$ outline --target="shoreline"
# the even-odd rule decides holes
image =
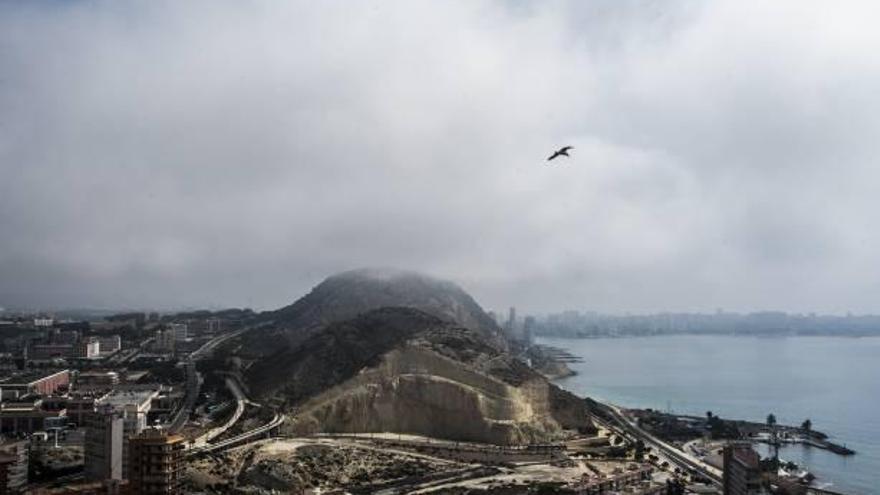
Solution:
[[[819,430],[804,430],[797,426],[777,424],[774,428],[779,432],[784,432],[783,438],[777,438],[775,443],[762,437],[746,438],[742,440],[779,446],[788,445],[801,445],[825,450],[841,456],[851,456],[857,453],[845,445],[839,444],[829,440],[829,435]],[[565,349],[546,344],[535,344],[529,349],[536,349],[545,357],[548,362],[557,365],[560,369],[556,372],[540,372],[548,379],[554,382],[579,374],[567,366],[568,363],[583,363],[585,358],[576,355]],[[653,412],[673,418],[687,418],[694,421],[705,422],[708,418],[686,414],[668,414],[648,408],[630,408],[602,400],[593,399],[588,397],[580,397],[596,402],[631,411]],[[738,428],[742,427],[751,431],[754,436],[754,431],[768,433],[766,424],[753,421],[738,419],[722,420]],[[699,334],[678,334],[682,335],[701,335]],[[587,337],[588,339],[604,337]],[[661,337],[667,335],[653,335]]]
[[[556,384],[579,396],[636,409],[656,408],[659,413],[672,405],[652,390],[640,391],[623,388],[626,383],[666,386],[666,382],[647,378],[641,381],[640,376],[650,376],[649,364],[663,366],[655,357],[657,352],[672,352],[671,357],[681,355],[669,350],[692,342],[723,353],[748,351],[756,346],[817,351],[815,355],[822,356],[826,344],[834,351],[833,356],[851,356],[849,349],[858,349],[862,346],[876,347],[877,339],[733,339],[744,335],[680,334],[674,339],[651,339],[631,340],[637,336],[556,337],[542,335],[536,339],[538,344],[565,348],[586,358],[590,364],[576,368],[588,377],[555,380]],[[789,421],[803,415],[829,429],[813,431],[808,437],[799,440],[780,439],[780,455],[797,463],[818,477],[817,484],[832,483],[832,490],[856,493],[870,486],[876,477],[865,465],[876,451],[857,442],[848,424],[828,420],[827,410],[834,410],[825,403],[811,407],[819,398],[803,402],[806,407],[794,407],[779,397],[765,394],[762,401],[759,396],[749,399],[748,407],[738,407],[736,402],[717,399],[724,394],[717,389],[675,387],[676,381],[667,384],[675,389],[703,391],[706,395],[681,396],[674,416],[698,418],[705,421],[704,410],[730,414],[732,424],[745,424],[747,430],[757,431],[765,427],[761,414],[751,415],[755,411],[765,410],[783,414]],[[616,377],[615,359],[619,356],[631,359],[646,359],[623,370],[623,376]],[[774,451],[768,440],[748,438],[753,447],[765,456]],[[663,373],[664,380],[676,380],[678,370],[688,372],[684,366],[671,366],[671,371]],[[780,425],[780,431],[796,433],[800,430],[799,426]],[[702,336],[727,338],[713,340]],[[649,335],[654,338],[674,335]],[[674,399],[679,401],[679,395],[669,394]],[[730,344],[732,351],[725,349]]]
[[[857,452],[845,446],[829,440],[829,435],[819,430],[805,430],[799,426],[777,424],[774,429],[779,433],[783,433],[783,438],[777,438],[775,444],[770,438],[758,435],[742,439],[754,443],[762,443],[773,446],[800,445],[823,449],[842,456],[851,456],[856,454]],[[723,419],[721,420],[739,428],[743,427],[762,433],[770,434],[768,426],[764,423],[738,419]],[[686,418],[696,421],[706,421],[705,417],[682,414],[667,414],[662,412],[658,414],[676,418]],[[646,409],[634,408],[628,410],[639,411],[646,411]]]
[[[539,339],[589,340],[610,339],[656,338],[682,336],[715,337],[756,338],[763,339],[806,338],[828,338],[859,339],[880,338],[880,333],[861,334],[807,333],[719,333],[697,332],[671,332],[669,333],[623,334],[572,335],[560,335],[538,334],[534,336]]]

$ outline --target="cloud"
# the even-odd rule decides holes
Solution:
[[[875,310],[879,236],[874,224],[878,111],[879,36],[869,23],[872,3],[810,4],[799,2],[395,2],[81,2],[3,3],[0,17],[0,305],[161,307],[246,305],[265,309],[288,303],[331,272],[366,265],[413,267],[460,281],[488,307],[516,305],[533,311],[571,307],[611,310],[708,309]],[[548,167],[545,156],[561,144],[575,145],[574,158]]]

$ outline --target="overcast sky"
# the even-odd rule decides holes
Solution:
[[[522,2],[106,1],[6,2],[0,4],[0,306],[161,308],[243,306],[266,309],[289,303],[333,272],[364,266],[408,267],[458,281],[487,308],[519,307],[533,312],[570,308],[618,311],[774,309],[827,312],[880,312],[880,34],[876,2],[733,1],[727,2]],[[547,164],[546,157],[561,145],[574,145],[572,157]]]

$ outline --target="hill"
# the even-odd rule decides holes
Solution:
[[[372,310],[384,307],[408,307],[418,309],[439,318],[478,332],[499,348],[506,348],[500,329],[492,318],[487,315],[472,297],[454,283],[411,271],[383,268],[365,268],[340,273],[329,277],[315,287],[307,294],[293,303],[277,310],[261,313],[259,319],[273,324],[259,332],[253,332],[243,337],[243,349],[254,358],[273,356],[273,362],[283,361],[281,354],[288,353],[300,343],[329,324],[346,320]],[[259,361],[257,367],[264,367]]]
[[[327,324],[348,319],[371,310],[383,307],[409,307],[416,308],[440,318],[480,332],[487,336],[496,336],[501,332],[494,320],[487,315],[471,296],[454,283],[411,271],[391,269],[366,268],[344,272],[328,278],[295,303],[264,315],[287,330],[291,341],[299,340]]]
[[[410,272],[359,270],[330,277],[297,302],[270,314],[276,325],[273,332],[250,332],[262,349],[275,349],[245,364],[245,377],[251,391],[261,400],[298,413],[285,427],[293,433],[388,431],[416,433],[452,439],[504,443],[545,441],[562,436],[565,429],[590,428],[586,403],[551,384],[546,378],[508,353],[496,325],[469,295],[454,284]]]

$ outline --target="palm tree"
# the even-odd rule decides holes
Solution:
[[[777,431],[775,427],[777,422],[775,415],[771,412],[767,417],[766,421],[771,430],[772,444],[774,448],[774,462],[778,464],[778,453],[779,445],[777,437]]]

